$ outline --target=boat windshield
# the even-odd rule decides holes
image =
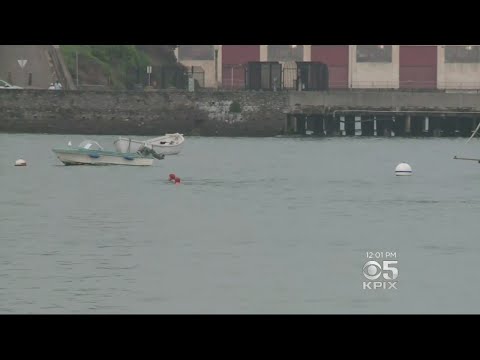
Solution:
[[[80,148],[83,148],[89,150],[103,150],[103,149],[96,141],[90,140],[83,140],[79,145]]]

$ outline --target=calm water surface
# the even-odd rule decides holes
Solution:
[[[467,313],[480,313],[480,290],[478,285],[480,252],[480,163],[452,160],[453,155],[480,156],[480,142],[474,141],[465,146],[465,139],[388,139],[370,138],[296,139],[277,138],[263,139],[187,138],[183,153],[158,162],[152,167],[64,167],[55,157],[50,148],[81,142],[84,136],[24,135],[0,135],[0,313]],[[395,252],[399,273],[396,290],[363,290],[363,270],[367,251]],[[401,161],[410,163],[414,171],[413,177],[394,177],[394,168]],[[182,185],[176,186],[165,181],[172,171],[183,179]],[[114,136],[93,137],[106,147],[111,147]],[[23,169],[12,165],[17,158],[25,158],[29,165]]]

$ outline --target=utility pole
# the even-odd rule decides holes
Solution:
[[[151,87],[151,80],[152,66],[147,66],[148,82],[148,87]]]
[[[76,51],[76,85],[78,90],[79,82],[79,78],[78,61],[78,51]]]
[[[215,86],[218,87],[218,49],[215,49],[214,53],[215,53],[214,57],[215,63]]]

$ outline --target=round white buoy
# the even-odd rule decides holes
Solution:
[[[26,161],[22,159],[18,159],[17,161],[16,159],[15,166],[26,166]]]
[[[70,140],[68,143],[69,148],[70,147],[72,146],[72,142]]]
[[[395,169],[395,175],[398,176],[408,176],[412,175],[412,169],[410,165],[406,163],[399,163]]]

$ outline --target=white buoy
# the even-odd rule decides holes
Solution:
[[[22,159],[18,159],[17,161],[16,159],[15,166],[26,166],[26,161]]]
[[[68,143],[69,148],[70,147],[72,146],[72,142],[70,140]]]
[[[399,163],[395,169],[395,175],[398,176],[411,176],[412,174],[412,169],[410,165],[406,163]]]

